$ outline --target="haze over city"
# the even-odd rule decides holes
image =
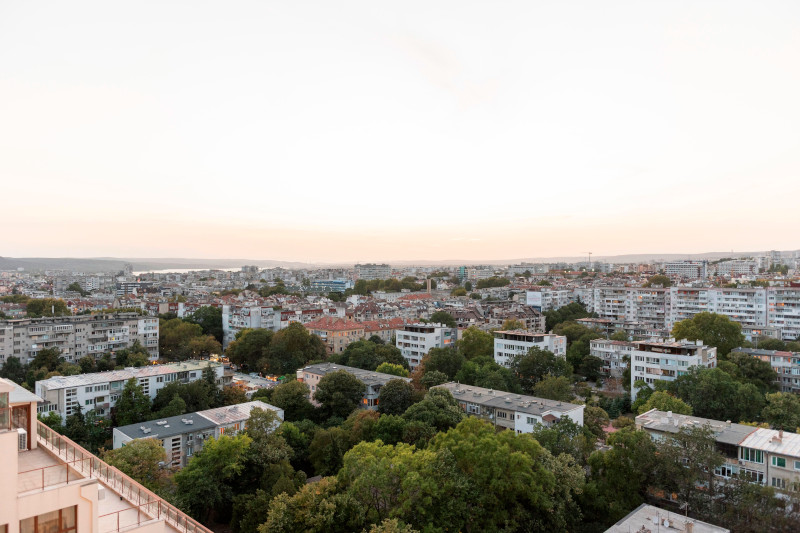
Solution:
[[[17,228],[0,239],[5,256],[234,257],[320,262],[416,259],[423,260],[577,256],[587,249],[599,255],[795,249],[800,191],[800,71],[796,68],[800,3],[704,2],[505,3],[443,2],[354,2],[238,3],[232,6],[178,2],[138,3],[134,6],[99,2],[4,3],[0,10],[0,169],[3,180],[3,220]]]

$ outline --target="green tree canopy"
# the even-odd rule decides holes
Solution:
[[[702,312],[689,319],[678,322],[673,326],[672,335],[677,339],[702,340],[704,344],[717,347],[718,355],[725,356],[735,348],[742,345],[745,339],[741,332],[741,325],[724,315],[706,312]]]
[[[307,384],[294,380],[276,386],[272,391],[270,396],[269,403],[280,408],[284,409],[284,416],[286,420],[293,421],[298,421],[310,417],[314,408],[308,398],[310,390]]]
[[[476,357],[485,356],[492,356],[494,349],[494,339],[491,334],[483,331],[474,326],[471,326],[463,332],[461,339],[457,341],[458,350],[468,360]]]
[[[425,397],[422,401],[412,405],[407,409],[403,416],[408,421],[417,421],[422,422],[440,431],[456,426],[465,416],[459,405],[450,392],[445,389],[439,388],[432,388],[427,393]]]
[[[407,377],[411,374],[407,369],[400,365],[392,363],[385,362],[381,364],[376,368],[376,372],[393,375],[401,377]]]
[[[117,468],[137,481],[152,491],[160,491],[165,485],[169,477],[169,471],[161,467],[167,460],[166,451],[157,439],[136,439],[117,449],[109,450],[104,453],[103,458],[108,464]]]
[[[766,395],[767,403],[763,410],[762,415],[763,419],[772,427],[776,429],[783,429],[793,432],[797,432],[800,427],[800,398],[796,394],[789,393],[778,392]]]
[[[31,318],[36,318],[58,316],[68,316],[72,314],[70,310],[68,309],[65,301],[60,299],[46,298],[41,299],[32,299],[27,301],[26,310],[27,316]]]
[[[423,363],[426,372],[437,371],[444,373],[450,380],[454,377],[460,369],[465,360],[464,356],[455,348],[431,348],[428,354],[424,359]]]
[[[429,319],[431,323],[440,323],[445,325],[451,328],[455,328],[457,325],[456,321],[452,315],[446,311],[437,311],[432,314]]]
[[[511,367],[512,371],[516,373],[523,390],[527,392],[532,392],[536,384],[548,376],[565,377],[572,375],[572,366],[562,357],[558,357],[550,351],[541,349],[537,347],[533,347],[525,354],[519,355],[512,360]]]
[[[393,379],[381,388],[379,395],[379,412],[391,415],[401,415],[413,404],[413,389],[412,385],[404,380],[398,379]]]
[[[223,339],[222,311],[221,307],[207,306],[202,306],[188,317],[187,321],[200,325],[204,335],[209,335],[215,338],[217,342],[222,343]]]
[[[658,286],[666,288],[671,286],[672,283],[669,277],[665,275],[658,274],[649,278],[647,282],[642,286],[647,287],[651,287]]]
[[[234,341],[230,342],[226,350],[226,354],[230,361],[235,364],[241,366],[250,371],[263,371],[267,366],[267,355],[274,333],[270,330],[261,328],[253,329],[248,328],[238,332]]]
[[[557,401],[568,402],[573,401],[574,397],[572,390],[571,384],[569,379],[563,376],[548,376],[536,383],[533,389],[533,395],[537,397],[550,399]]]
[[[652,409],[656,409],[667,412],[670,411],[677,414],[692,415],[692,408],[683,401],[664,391],[654,391],[649,397],[645,403],[638,408],[639,415]]]
[[[143,391],[142,387],[138,384],[136,379],[133,378],[127,381],[114,408],[114,416],[115,426],[123,426],[138,423],[149,419],[150,413],[151,402],[149,398]]]
[[[320,403],[322,411],[328,416],[335,416],[346,418],[352,411],[360,406],[365,392],[365,384],[349,372],[341,370],[326,374],[319,382],[314,397],[316,401]]]

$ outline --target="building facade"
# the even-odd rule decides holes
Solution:
[[[354,268],[355,270],[355,278],[358,280],[366,280],[387,279],[391,278],[391,267],[387,264],[356,264]]]
[[[553,334],[539,333],[523,331],[501,331],[494,331],[494,358],[496,363],[505,367],[509,367],[514,358],[520,355],[525,355],[533,347],[549,351],[560,357],[566,357],[566,351],[567,341],[566,337]]]
[[[619,341],[604,339],[595,339],[590,342],[590,355],[599,358],[603,363],[600,372],[603,376],[615,378],[621,378],[624,372],[627,367],[636,346],[633,342]]]
[[[348,345],[365,337],[365,328],[363,324],[348,319],[329,316],[310,322],[305,325],[311,334],[318,335],[325,345],[328,354],[340,353],[344,351]]]
[[[136,313],[118,313],[41,318],[26,318],[0,321],[0,364],[10,356],[18,357],[24,364],[32,361],[40,350],[47,348],[58,348],[66,362],[76,362],[87,355],[99,359],[103,354],[130,347],[137,341],[147,350],[151,360],[158,359],[159,321],[157,317],[140,315]]]
[[[320,380],[328,374],[333,372],[344,371],[353,375],[366,385],[361,405],[365,409],[374,410],[378,409],[380,389],[390,381],[398,379],[410,382],[410,378],[403,377],[346,366],[329,363],[322,363],[307,366],[297,370],[297,380],[309,386],[309,398],[313,403],[317,404],[314,398]]]
[[[412,370],[416,368],[431,348],[442,348],[455,347],[458,336],[458,328],[450,328],[443,324],[426,324],[419,323],[407,325],[401,329],[396,331],[396,344]]]
[[[657,341],[642,341],[634,342],[634,348],[631,352],[631,391],[632,401],[636,399],[637,391],[635,385],[636,381],[643,381],[652,387],[656,381],[673,381],[693,367],[714,368],[717,364],[717,347],[704,346],[701,341],[679,341],[669,340],[665,342]]]
[[[731,355],[738,353],[743,353],[769,363],[772,368],[776,373],[776,384],[781,392],[800,393],[800,353],[796,352],[756,349],[750,348],[737,348],[731,351]]]

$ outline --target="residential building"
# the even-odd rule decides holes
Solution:
[[[355,279],[360,280],[366,280],[387,279],[391,278],[391,267],[387,264],[356,264],[354,268],[355,270]]]
[[[223,345],[226,349],[228,344],[234,340],[239,331],[246,329],[268,329],[274,331],[280,330],[280,321],[279,314],[274,310],[272,306],[250,305],[237,306],[233,305],[223,305],[222,310]]]
[[[780,328],[784,340],[794,340],[800,337],[800,287],[771,287],[767,289],[767,326]]]
[[[366,385],[362,401],[362,407],[366,409],[377,410],[380,390],[391,380],[400,379],[410,383],[411,379],[347,366],[328,363],[321,363],[307,366],[297,370],[297,380],[307,384],[310,390],[309,399],[316,404],[314,397],[320,380],[328,374],[337,371],[345,371],[353,375]]]
[[[636,417],[636,428],[648,432],[654,439],[659,440],[679,432],[681,428],[702,427],[707,426],[714,432],[717,449],[725,458],[725,463],[714,471],[717,476],[727,479],[735,476],[764,485],[769,485],[777,489],[795,491],[800,489],[800,435],[788,432],[702,418],[665,412],[654,409]]]
[[[317,292],[327,292],[325,293],[336,292],[343,293],[348,289],[352,289],[354,285],[351,280],[343,279],[330,279],[326,280],[317,280],[311,281],[310,290]]]
[[[443,348],[454,347],[458,337],[458,328],[450,328],[443,324],[429,323],[431,324],[416,323],[407,325],[401,329],[396,331],[396,346],[400,349],[403,356],[408,362],[411,369],[415,369],[431,348]]]
[[[244,403],[159,419],[113,428],[113,448],[117,449],[135,440],[149,438],[158,440],[166,451],[168,464],[174,467],[184,467],[192,456],[202,449],[204,441],[210,438],[218,438],[222,435],[234,435],[246,429],[252,410],[257,408],[274,411],[279,420],[284,420],[284,410],[260,401],[252,401]]]
[[[662,530],[666,533],[672,531],[679,533],[730,533],[729,529],[724,528],[670,511],[646,504],[641,505],[604,532],[607,533],[648,533],[658,532]]]
[[[79,410],[85,411],[94,410],[99,416],[108,416],[129,379],[135,379],[149,398],[154,398],[159,390],[170,383],[189,383],[202,378],[203,370],[209,367],[213,370],[218,387],[222,389],[224,377],[223,364],[207,361],[186,361],[179,363],[174,363],[68,376],[57,376],[35,382],[35,393],[44,400],[40,406],[38,412],[45,413],[54,411],[59,413],[63,419]]]
[[[732,350],[731,355],[738,353],[743,353],[769,363],[772,368],[776,373],[776,384],[782,392],[800,393],[800,352],[796,352],[756,349],[752,348],[740,348]]]
[[[537,425],[548,427],[565,417],[582,426],[585,406],[580,404],[573,404],[479,387],[464,385],[454,382],[450,382],[436,387],[448,390],[468,415],[480,417],[493,423],[495,427],[512,430],[519,434],[533,432]]]
[[[715,266],[716,274],[718,276],[741,277],[741,276],[758,274],[759,270],[757,262],[753,260],[730,260],[728,261],[722,261]]]
[[[566,289],[542,287],[526,291],[526,304],[541,312],[558,309],[577,300],[572,289]]]
[[[616,378],[621,378],[628,365],[625,359],[630,360],[633,352],[636,346],[633,342],[629,342],[603,339],[590,340],[590,355],[599,358],[604,363],[599,372],[605,376]]]
[[[506,331],[494,331],[494,359],[497,364],[508,367],[516,356],[525,354],[534,347],[549,351],[560,357],[566,357],[566,351],[567,341],[566,337],[553,334],[529,332],[520,330]]]
[[[634,348],[631,354],[631,390],[632,400],[636,400],[636,381],[641,380],[651,386],[657,381],[673,381],[687,372],[689,368],[696,366],[700,367],[713,368],[717,363],[717,348],[703,345],[701,340],[693,341],[670,339],[666,341],[640,341],[634,342]]]
[[[664,263],[663,267],[664,271],[667,276],[688,279],[704,279],[708,277],[708,262],[704,260],[702,261],[673,261]]]
[[[0,454],[4,458],[0,465],[0,530],[5,533],[36,532],[73,533],[103,533],[115,531],[126,531],[146,533],[212,533],[207,528],[129,477],[37,420],[36,405],[41,399],[10,381],[0,379]]]
[[[341,318],[330,316],[326,316],[310,322],[305,325],[311,334],[318,335],[325,345],[328,354],[341,353],[350,344],[365,337],[365,329],[363,324],[345,318]]]
[[[146,316],[135,313],[118,313],[40,318],[27,318],[7,320],[0,320],[0,364],[10,356],[18,357],[24,364],[32,361],[40,350],[47,348],[58,348],[63,358],[69,362],[76,362],[83,357],[88,356],[99,358],[105,353],[131,347],[137,341],[147,350],[151,359],[158,359],[159,321],[158,317]]]

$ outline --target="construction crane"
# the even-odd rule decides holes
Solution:
[[[592,263],[591,258],[592,252],[583,252],[581,253],[586,253],[588,256],[589,269],[591,272],[592,268]]]

